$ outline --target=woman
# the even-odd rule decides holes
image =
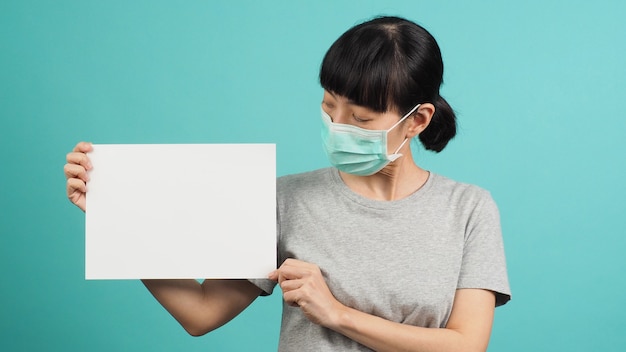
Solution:
[[[497,208],[488,192],[474,186],[458,183],[420,168],[413,160],[409,142],[417,135],[425,148],[439,153],[456,133],[455,114],[439,93],[443,72],[440,50],[433,37],[423,28],[402,18],[382,17],[357,25],[346,32],[331,46],[322,63],[320,81],[324,91],[322,104],[323,142],[333,167],[279,178],[277,182],[278,242],[280,266],[264,280],[206,280],[201,284],[194,280],[142,280],[150,291],[191,335],[202,335],[228,322],[260,295],[270,294],[277,282],[283,294],[284,304],[279,351],[485,351],[488,344],[495,307],[506,303],[510,297]],[[91,166],[87,153],[92,149],[88,143],[79,143],[67,157],[66,169],[68,198],[84,211],[87,173]]]

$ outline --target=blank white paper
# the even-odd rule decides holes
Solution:
[[[232,144],[114,145],[96,144],[88,155],[93,165],[87,191],[85,278],[90,279],[193,278],[265,278],[276,266],[276,168],[274,144]]]

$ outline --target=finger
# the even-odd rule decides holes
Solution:
[[[299,304],[300,296],[299,291],[295,290],[297,291],[293,291],[283,292],[283,300],[288,304],[293,307],[298,307],[301,305]]]
[[[84,183],[81,179],[73,178],[69,178],[67,181],[67,195],[71,198],[75,196],[77,192],[81,194],[83,194],[87,192],[87,188],[85,182]]]
[[[78,178],[85,182],[89,181],[89,176],[87,171],[83,166],[74,164],[69,164],[69,163],[64,165],[64,172],[67,179],[74,178]]]
[[[304,267],[310,266],[315,264],[313,264],[292,258],[287,258],[283,263],[282,265],[285,266]]]
[[[80,142],[74,147],[73,152],[87,153],[93,150],[93,147],[91,143],[87,142]]]
[[[308,275],[310,272],[308,268],[304,268],[299,266],[291,266],[287,264],[283,264],[278,270],[279,276],[279,282],[281,282],[281,278],[283,280],[287,280],[298,279]]]
[[[91,162],[87,154],[80,152],[72,152],[67,154],[66,159],[68,164],[74,164],[83,166],[86,170],[91,170],[92,166]]]
[[[86,169],[90,169],[91,165],[89,159],[86,155],[86,153],[93,151],[93,145],[88,142],[79,142],[74,148],[71,153],[67,154],[67,161],[73,163],[80,164],[86,167]]]
[[[273,281],[277,282],[278,280],[279,275],[278,274],[278,270],[274,270],[268,274],[268,279],[272,280]]]
[[[315,264],[295,259],[291,258],[289,258],[285,260],[281,266],[281,268],[298,268],[298,270],[309,272],[319,271],[319,267]]]
[[[281,288],[284,293],[287,292],[299,289],[300,288],[305,284],[302,280],[285,280],[280,283]]]

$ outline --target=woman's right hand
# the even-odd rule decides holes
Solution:
[[[89,179],[88,171],[93,167],[87,155],[93,148],[91,144],[86,142],[79,142],[70,153],[67,154],[67,162],[64,167],[65,176],[67,180],[66,187],[68,199],[77,206],[84,211],[86,210],[86,193],[87,191],[86,184]]]

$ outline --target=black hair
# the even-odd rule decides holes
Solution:
[[[439,153],[456,134],[456,116],[450,105],[439,95],[439,89],[443,79],[443,65],[440,49],[434,38],[427,30],[413,22],[397,17],[379,17],[354,26],[335,41],[324,57],[320,72],[320,83],[325,90],[345,97],[360,105],[378,112],[384,112],[397,109],[400,114],[406,113],[419,103],[432,103],[435,107],[435,112],[429,125],[418,137],[426,149]]]

